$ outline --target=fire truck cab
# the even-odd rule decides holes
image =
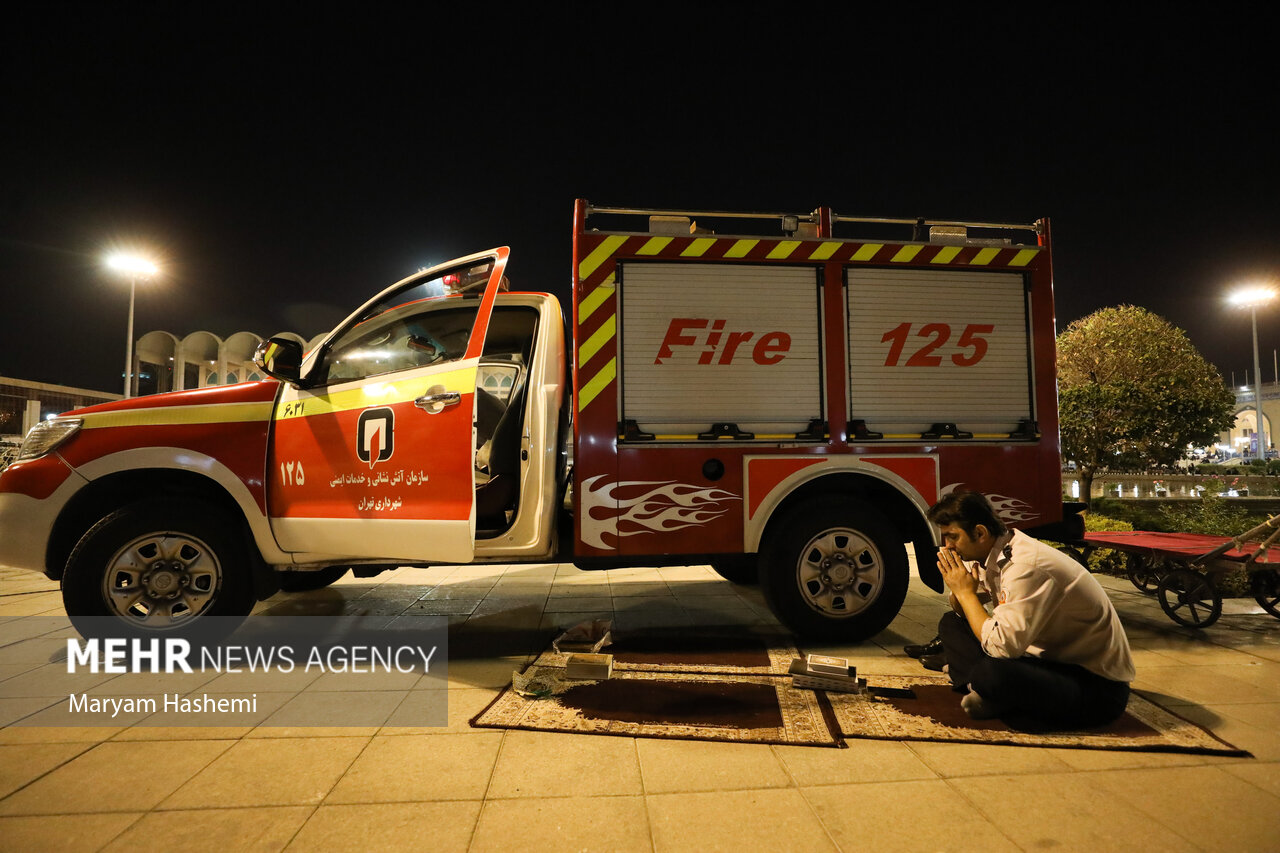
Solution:
[[[66,608],[79,628],[89,617],[114,616],[127,631],[178,631],[207,615],[241,616],[276,589],[318,588],[351,569],[362,576],[405,564],[570,560],[584,569],[709,563],[730,581],[759,582],[778,618],[798,633],[853,641],[881,632],[900,610],[908,584],[907,543],[914,545],[922,580],[941,592],[927,507],[952,488],[982,490],[1011,526],[1040,527],[1061,521],[1050,240],[1047,220],[1023,226],[842,217],[825,208],[799,215],[604,208],[579,200],[574,213],[571,316],[567,324],[554,295],[509,291],[505,247],[471,255],[410,276],[369,300],[306,355],[289,339],[269,339],[255,358],[272,380],[140,398],[75,411],[32,430],[16,462],[0,476],[0,563],[39,570],[61,580]]]

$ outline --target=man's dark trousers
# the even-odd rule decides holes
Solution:
[[[948,665],[948,673],[956,690],[964,693],[969,686],[985,700],[1008,711],[1003,716],[1026,718],[1057,727],[1097,727],[1118,718],[1127,706],[1129,684],[1103,678],[1079,666],[1025,656],[1014,659],[994,658],[986,654],[964,618],[950,611],[939,622],[938,633],[942,640]]]

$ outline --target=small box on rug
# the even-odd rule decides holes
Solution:
[[[566,679],[581,680],[596,680],[607,679],[611,676],[613,661],[613,655],[607,654],[578,653],[569,655],[566,662],[565,675]]]
[[[816,655],[810,655],[805,658],[795,658],[788,669],[792,679],[792,686],[796,688],[852,693],[864,693],[867,688],[866,679],[857,678],[856,667],[849,665],[847,659]]]
[[[554,652],[567,654],[577,652],[597,653],[605,646],[611,644],[611,619],[595,619],[582,622],[566,630],[553,641],[552,645]]]

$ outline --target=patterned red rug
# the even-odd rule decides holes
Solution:
[[[1242,756],[1250,755],[1135,692],[1123,717],[1106,727],[1087,731],[1034,731],[999,720],[974,721],[965,714],[947,679],[939,676],[866,676],[872,687],[910,688],[915,698],[888,698],[793,688],[786,671],[798,651],[787,641],[765,635],[743,634],[691,638],[686,634],[625,637],[603,651],[614,655],[613,676],[596,682],[564,679],[566,655],[546,650],[522,676],[535,682],[524,695],[509,687],[470,723],[475,727],[838,747],[848,739],[912,740],[1114,750],[1182,752]]]
[[[828,693],[840,733],[847,738],[936,741],[1114,750],[1182,752],[1242,756],[1250,755],[1137,693],[1131,693],[1125,714],[1108,726],[1084,731],[1031,730],[997,719],[979,721],[969,718],[960,706],[959,695],[951,690],[949,679],[939,676],[869,676],[870,686],[910,688],[916,698],[872,698],[866,695]]]

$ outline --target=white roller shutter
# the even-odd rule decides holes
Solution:
[[[893,434],[919,434],[938,422],[953,422],[962,430],[982,435],[1016,431],[1021,420],[1032,418],[1027,335],[1027,302],[1022,275],[919,268],[896,270],[849,268],[848,275],[850,418],[864,420],[869,430]]]
[[[803,431],[812,419],[821,417],[818,273],[813,267],[759,266],[719,264],[629,263],[620,265],[622,381],[622,418],[636,421],[643,431],[661,435],[699,433],[718,423],[734,423],[743,431],[766,435],[786,435]]]

